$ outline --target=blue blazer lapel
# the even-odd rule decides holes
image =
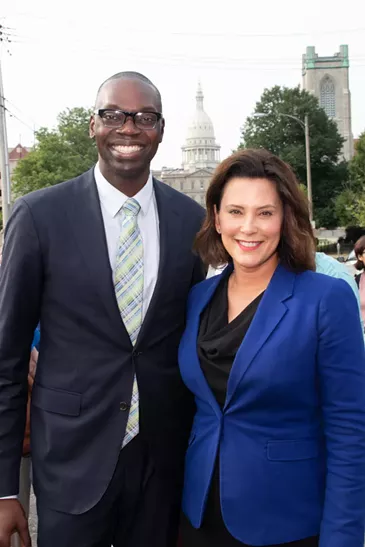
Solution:
[[[287,270],[286,268],[279,264],[271,280],[259,305],[254,318],[238,351],[231,370],[227,388],[227,395],[224,410],[228,407],[238,385],[247,371],[256,355],[283,318],[287,312],[287,307],[284,301],[292,296],[296,274]]]
[[[218,417],[221,417],[222,413],[214,395],[211,390],[206,380],[199,361],[197,350],[197,342],[198,338],[201,314],[212,298],[219,283],[223,276],[230,275],[232,267],[228,266],[222,274],[211,279],[209,284],[204,287],[204,290],[200,290],[197,300],[192,303],[192,307],[194,311],[188,320],[187,327],[184,337],[184,346],[190,349],[189,362],[189,375],[190,387],[194,393],[199,394],[199,397],[205,400],[211,405]]]

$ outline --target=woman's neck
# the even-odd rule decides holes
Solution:
[[[257,292],[257,290],[262,291],[266,289],[276,269],[279,262],[279,257],[276,255],[269,259],[269,260],[255,268],[250,268],[244,267],[234,262],[234,271],[232,275],[232,281],[237,291],[252,292],[250,291]]]

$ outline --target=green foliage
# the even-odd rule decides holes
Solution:
[[[330,119],[319,105],[317,98],[308,92],[299,88],[288,88],[276,86],[265,90],[255,108],[255,113],[263,113],[268,115],[261,117],[250,116],[242,129],[240,148],[266,148],[291,165],[301,184],[306,185],[306,163],[304,130],[300,123],[283,115],[288,114],[294,116],[304,121],[305,115],[309,116],[311,162],[313,203],[314,215],[317,226],[335,227],[337,222],[334,200],[342,190],[347,179],[347,163],[339,161],[342,147],[343,140],[338,131],[335,121]]]
[[[342,191],[335,199],[335,207],[336,217],[338,218],[338,222],[340,226],[348,226],[355,222],[354,216],[353,205],[356,203],[355,194],[350,185]]]
[[[16,197],[44,187],[51,186],[79,175],[90,168],[97,160],[97,152],[94,141],[89,138],[88,128],[91,111],[83,108],[72,108],[60,113],[58,117],[58,125],[56,129],[41,128],[36,134],[37,143],[35,147],[26,157],[19,161],[13,175],[13,192]]]
[[[349,173],[351,182],[354,188],[364,190],[365,186],[365,131],[360,136],[356,146],[355,154],[351,161],[349,165]]]
[[[349,182],[345,189],[336,198],[335,203],[336,213],[342,225],[345,226],[351,224],[365,226],[365,131],[359,138],[356,148],[356,152],[349,164]]]

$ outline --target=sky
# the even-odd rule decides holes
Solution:
[[[9,28],[12,42],[2,47],[1,56],[4,91],[8,111],[7,125],[9,146],[15,146],[19,141],[26,146],[34,144],[34,128],[56,126],[58,112],[77,106],[89,107],[93,105],[97,88],[109,76],[120,71],[131,70],[142,72],[161,90],[166,128],[164,140],[152,164],[153,168],[181,166],[181,146],[184,142],[189,122],[195,110],[195,95],[199,79],[203,88],[205,109],[213,121],[217,141],[221,146],[221,158],[226,157],[239,144],[241,127],[252,112],[264,89],[277,85],[292,87],[301,83],[302,55],[310,44],[320,56],[333,55],[341,44],[348,44],[350,57],[350,86],[352,98],[352,129],[355,137],[365,130],[365,0],[307,0],[301,3],[290,0],[247,2],[240,0],[183,0],[162,0],[130,2],[80,2],[68,0],[53,3],[48,0],[1,0],[0,24]]]

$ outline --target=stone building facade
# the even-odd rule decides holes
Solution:
[[[215,168],[220,163],[220,147],[216,142],[213,124],[210,118],[204,109],[204,96],[199,83],[196,98],[196,108],[194,114],[188,127],[186,140],[182,148],[182,164],[181,168],[169,168],[165,167],[158,171],[153,172],[154,176],[177,190],[182,192],[192,198],[200,204],[205,206],[205,194]]]
[[[340,45],[340,51],[332,56],[327,56],[321,57],[315,52],[315,48],[312,46],[307,47],[306,52],[303,56],[302,63],[302,82],[303,88],[315,95],[328,116],[336,121],[338,126],[339,132],[345,140],[343,147],[343,156],[346,160],[350,160],[354,154],[353,139],[351,121],[351,95],[349,87],[349,54],[347,45]]]

